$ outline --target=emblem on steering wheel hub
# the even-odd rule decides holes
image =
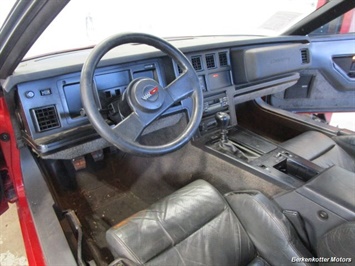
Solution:
[[[133,81],[131,87],[129,88],[130,94],[129,92],[133,104],[137,107],[144,110],[149,111],[154,111],[159,109],[163,105],[165,98],[165,92],[162,88],[159,83],[152,79],[148,78],[141,78],[141,79]]]
[[[150,86],[147,86],[144,90],[144,91],[148,89],[148,90],[142,97],[143,100],[147,100],[154,101],[158,98],[158,94],[159,90],[158,86],[156,86],[151,89]]]

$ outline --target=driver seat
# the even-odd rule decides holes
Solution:
[[[312,257],[299,238],[294,228],[280,210],[264,195],[256,191],[232,192],[222,196],[215,188],[205,181],[197,180],[156,203],[146,210],[141,211],[108,230],[106,236],[110,249],[117,260],[124,264],[131,265],[246,265],[290,265],[292,258]],[[311,265],[303,262],[296,265]]]

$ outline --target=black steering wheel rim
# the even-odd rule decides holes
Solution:
[[[187,58],[179,50],[169,43],[164,40],[152,35],[140,33],[126,33],[115,35],[103,41],[94,48],[88,57],[82,69],[80,87],[81,85],[81,97],[84,110],[89,120],[98,133],[105,139],[113,145],[125,152],[138,155],[162,155],[177,150],[187,143],[193,136],[199,125],[202,117],[203,109],[203,96],[199,84],[197,75]],[[167,108],[172,105],[171,101],[176,102],[188,97],[192,98],[192,106],[188,124],[181,134],[175,139],[167,144],[156,146],[149,146],[140,144],[136,139],[130,139],[130,132],[126,125],[120,126],[122,122],[118,124],[113,129],[105,120],[100,113],[95,94],[95,88],[93,79],[95,71],[101,59],[107,52],[116,47],[127,43],[138,43],[152,46],[166,54],[178,63],[183,73],[165,88],[159,91],[164,97],[168,99],[166,104],[164,101],[163,107],[159,107],[155,112],[151,110],[141,110],[135,106],[131,106],[133,112],[127,119],[130,129],[139,133],[140,129],[139,127],[146,126],[164,113]],[[154,120],[146,122],[144,117],[152,117]],[[181,82],[184,88],[178,88]],[[176,90],[180,95],[175,95]],[[134,102],[130,100],[130,105]]]

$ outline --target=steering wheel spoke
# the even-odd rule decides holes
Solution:
[[[165,89],[172,99],[173,99],[174,103],[178,102],[186,98],[191,96],[194,90],[194,82],[193,78],[195,78],[191,75],[191,71],[187,71],[181,75],[166,87]]]
[[[119,123],[112,128],[112,129],[119,138],[124,138],[133,142],[137,141],[137,140],[142,133],[144,129],[147,125],[140,119],[139,118],[136,113],[132,113],[127,117]]]

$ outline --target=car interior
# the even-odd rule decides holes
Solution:
[[[167,41],[145,34],[126,33],[113,36],[95,48],[25,60],[3,84],[3,95],[9,108],[20,152],[24,186],[39,238],[47,262],[77,263],[81,265],[91,262],[97,265],[143,265],[288,265],[293,257],[330,257],[353,258],[355,227],[355,136],[353,131],[333,127],[296,112],[306,112],[316,105],[319,111],[340,106],[346,110],[354,109],[354,34],[340,36],[336,39],[325,36],[317,37],[294,35],[271,37],[249,36],[215,36],[189,37]]]

